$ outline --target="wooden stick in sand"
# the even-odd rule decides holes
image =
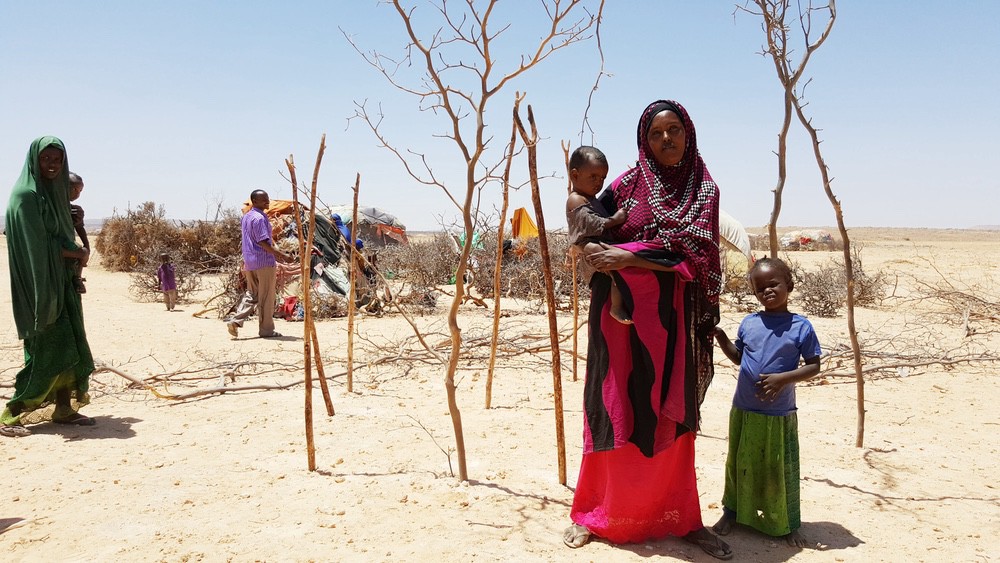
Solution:
[[[537,152],[536,147],[538,138],[537,129],[530,103],[527,110],[529,123],[532,129],[532,135],[529,139],[515,107],[515,122],[528,152],[528,163],[532,202],[534,207],[539,235],[539,244],[543,267],[552,358],[555,421],[558,455],[558,469],[559,483],[563,485],[567,484],[566,471],[566,452],[564,427],[558,328],[555,313],[554,283],[552,277],[550,259],[539,188],[537,169]]]
[[[353,392],[353,347],[354,323],[356,308],[357,250],[356,248],[358,217],[358,197],[360,181],[360,172],[356,176],[356,182],[353,188],[353,201],[351,235],[351,239],[348,243],[350,256],[348,308],[347,333],[347,392]]]
[[[309,471],[315,471],[315,449],[313,431],[312,402],[312,390],[310,352],[311,337],[309,324],[307,320],[310,306],[309,296],[310,282],[309,267],[311,252],[307,253],[297,194],[298,188],[292,155],[286,161],[293,187],[293,205],[295,213],[299,244],[300,268],[300,275],[303,291],[304,329],[304,367],[305,403],[304,408],[305,430],[307,450],[307,462]]]
[[[491,402],[492,388],[499,334],[499,325],[501,313],[501,296],[500,298],[504,231],[509,204],[509,183],[510,171],[515,148],[517,130],[516,124],[512,123],[512,130],[502,182],[502,205],[497,235],[497,249],[494,274],[494,310],[491,346],[487,377],[485,387],[485,409],[491,409]],[[519,93],[515,94],[515,107],[523,96]]]
[[[316,471],[315,448],[313,430],[312,401],[312,344],[316,341],[318,353],[318,341],[315,335],[312,313],[311,300],[310,264],[315,228],[315,206],[318,175],[325,148],[325,133],[321,139],[312,180],[307,233],[303,233],[303,227],[300,215],[297,192],[298,188],[293,160],[291,156],[286,161],[293,187],[293,201],[299,238],[301,279],[303,288],[304,332],[303,342],[304,352],[304,368],[305,400],[304,411],[308,470]],[[332,412],[332,404],[328,404],[328,412]],[[320,357],[317,352],[317,362]]]

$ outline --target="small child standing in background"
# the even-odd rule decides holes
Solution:
[[[729,535],[734,522],[752,527],[770,536],[785,537],[789,546],[804,547],[807,541],[797,532],[801,525],[800,511],[799,452],[795,395],[795,383],[810,379],[819,373],[821,348],[811,323],[803,317],[788,311],[788,294],[793,288],[792,272],[782,260],[763,258],[755,263],[748,274],[754,294],[765,310],[747,316],[740,324],[735,343],[718,326],[714,333],[719,346],[728,358],[740,367],[729,423],[729,447],[725,470],[725,488],[723,498],[723,516],[712,528],[719,535]]]
[[[70,210],[75,232],[80,238],[83,246],[89,253],[90,249],[89,242],[84,222],[84,211],[82,207],[71,203],[79,198],[84,187],[84,183],[81,177],[75,173],[69,172],[69,178],[70,182],[69,189]],[[86,293],[85,280],[82,276],[82,272],[83,266],[79,260],[74,260],[74,274],[72,278],[72,282],[75,290],[81,294]]]
[[[177,294],[175,272],[174,265],[171,263],[169,254],[165,252],[160,254],[161,264],[157,271],[160,289],[164,294],[165,303],[167,311],[173,311],[177,300]]]
[[[595,197],[602,188],[610,167],[605,156],[597,147],[581,146],[572,153],[569,162],[569,174],[572,186],[566,205],[569,243],[583,249],[589,244],[593,244],[597,251],[601,249],[600,243],[610,241],[604,237],[608,229],[624,224],[627,217],[624,210],[618,210],[612,216]],[[621,293],[613,281],[610,296],[610,316],[622,324],[632,324],[631,316],[624,306]]]

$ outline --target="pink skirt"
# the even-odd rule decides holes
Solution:
[[[584,454],[570,516],[573,522],[586,528],[593,534],[614,543],[633,543],[670,536],[683,536],[703,527],[694,463],[694,432],[688,432],[677,438],[671,446],[649,458],[645,457],[634,444],[629,443],[617,449]]]

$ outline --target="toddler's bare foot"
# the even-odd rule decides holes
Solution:
[[[807,540],[800,534],[798,530],[795,530],[785,536],[786,541],[789,546],[803,548],[808,546]]]
[[[724,510],[723,516],[712,527],[713,532],[719,535],[724,536],[730,534],[732,530],[732,527],[735,521],[735,515]]]
[[[617,321],[622,324],[630,325],[634,323],[629,314],[624,307],[612,306],[609,312],[613,319]]]
[[[571,548],[579,548],[589,542],[591,535],[589,531],[586,527],[577,524],[573,524],[564,531],[563,538],[564,544]]]

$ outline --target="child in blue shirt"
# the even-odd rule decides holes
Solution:
[[[748,525],[768,535],[785,537],[788,545],[805,548],[806,540],[800,535],[799,470],[795,383],[810,379],[819,373],[821,348],[812,326],[806,318],[788,311],[788,294],[793,288],[792,272],[782,260],[764,258],[755,262],[748,275],[756,297],[765,309],[744,318],[733,343],[721,328],[716,327],[715,338],[728,359],[741,366],[730,416],[729,439],[722,518],[712,527],[719,536],[730,533],[733,523]]]

